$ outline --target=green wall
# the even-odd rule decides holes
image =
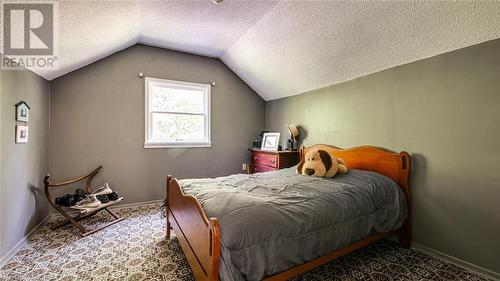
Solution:
[[[281,131],[283,146],[288,136],[285,125],[293,123],[302,126],[300,139],[307,146],[319,143],[326,143],[346,148],[366,144],[378,146],[396,151],[405,150],[411,153],[413,162],[411,181],[413,200],[413,236],[415,242],[496,272],[500,272],[500,171],[499,139],[500,135],[500,40],[495,40],[416,62],[396,67],[349,81],[319,89],[299,95],[267,102],[267,128],[273,131]]]

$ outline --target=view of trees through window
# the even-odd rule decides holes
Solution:
[[[151,138],[156,141],[167,141],[171,140],[176,141],[194,140],[195,141],[204,140],[206,135],[205,128],[205,96],[203,91],[194,89],[183,89],[172,87],[153,86],[150,97],[151,101],[150,105],[151,119]]]

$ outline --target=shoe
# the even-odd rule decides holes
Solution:
[[[66,207],[71,207],[73,206],[78,202],[80,201],[85,197],[79,194],[66,194],[66,195],[59,197],[55,198],[55,203],[58,205]]]
[[[66,206],[66,207],[69,206],[72,195],[70,194],[66,194],[66,195],[58,197],[55,198],[55,202],[57,205]]]
[[[111,201],[115,201],[115,200],[119,199],[119,197],[117,193],[116,192],[112,192],[112,193],[107,195],[109,200]]]
[[[96,198],[103,204],[108,203],[110,201],[108,197],[108,195],[97,195]]]
[[[104,195],[111,194],[113,192],[109,186],[106,182],[104,186],[99,188],[92,192],[93,195]]]
[[[75,204],[72,208],[77,209],[91,209],[99,207],[101,204],[101,202],[97,199],[95,195],[87,195],[85,198]]]

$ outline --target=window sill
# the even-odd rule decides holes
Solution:
[[[204,142],[202,143],[145,143],[143,147],[147,149],[152,148],[210,148],[211,146],[211,142]]]

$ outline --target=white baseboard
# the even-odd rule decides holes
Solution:
[[[0,259],[0,268],[1,268],[11,260],[17,253],[22,247],[24,247],[31,236],[46,223],[50,216],[51,215],[48,215],[37,225],[26,235],[11,249]]]
[[[500,274],[485,268],[475,265],[471,263],[444,253],[427,247],[417,243],[412,242],[412,248],[415,250],[429,255],[453,264],[466,269],[470,271],[484,276],[491,279],[500,281]]]

